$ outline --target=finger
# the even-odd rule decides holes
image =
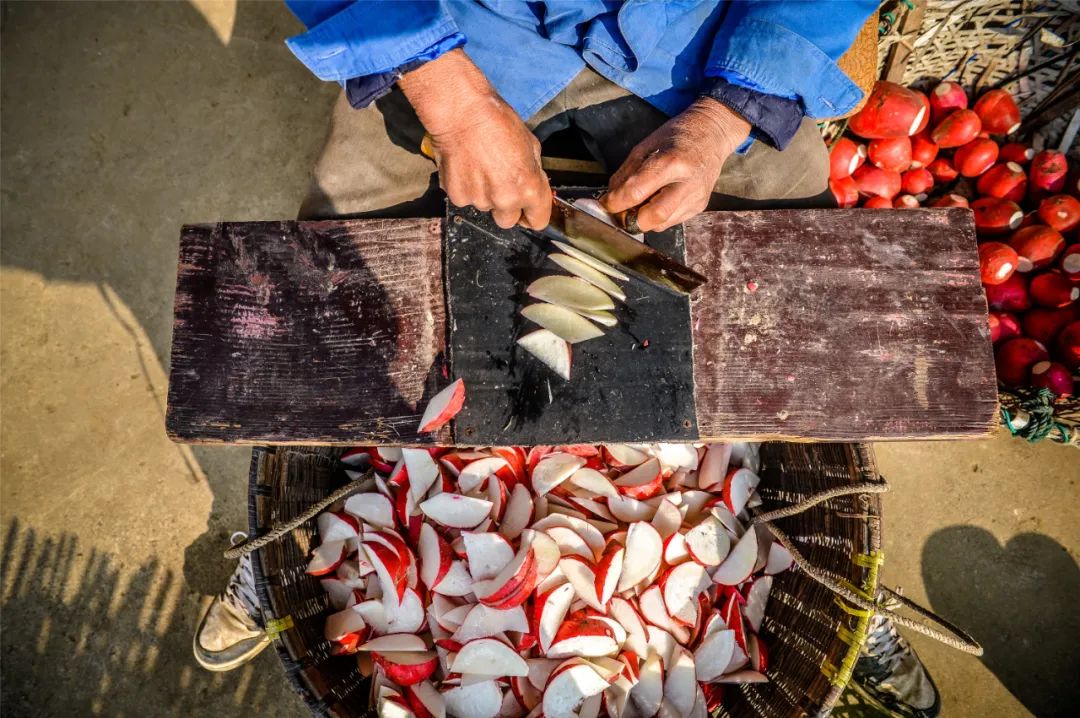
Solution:
[[[499,227],[505,229],[509,229],[515,226],[521,217],[522,212],[520,208],[506,209],[495,208],[492,212],[492,218]]]
[[[632,175],[605,195],[605,208],[610,212],[620,212],[644,204],[652,195],[675,179],[672,175],[672,164],[661,155],[653,154],[648,157]]]
[[[693,188],[686,183],[679,182],[667,185],[654,194],[645,205],[638,208],[637,215],[638,228],[643,232],[665,230],[697,214],[696,207],[699,203]]]
[[[522,224],[536,230],[543,230],[549,223],[552,209],[551,190],[546,175],[543,175],[542,184],[538,184],[537,189],[528,198],[523,208],[523,215]]]
[[[608,198],[611,191],[622,186],[633,174],[637,172],[648,153],[643,149],[641,145],[637,145],[631,152],[619,168],[611,177],[608,182],[609,192],[604,195],[600,198],[600,202],[605,208],[610,210],[607,206]]]

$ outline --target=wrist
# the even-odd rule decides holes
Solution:
[[[746,120],[721,102],[711,97],[703,96],[694,102],[687,111],[702,117],[708,124],[712,133],[718,140],[725,151],[725,155],[733,153],[749,136],[751,126]]]
[[[480,70],[461,49],[454,49],[402,76],[397,84],[413,107],[426,130],[434,136],[453,132],[476,115],[486,104],[498,99],[498,95]]]

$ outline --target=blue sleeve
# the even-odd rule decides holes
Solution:
[[[464,44],[465,38],[441,2],[426,2],[422,0],[401,0],[394,2],[323,0],[285,0],[288,7],[309,28],[306,32],[288,39],[286,43],[297,58],[322,80],[344,83],[353,79],[398,72],[399,68],[432,59],[449,50]]]
[[[753,139],[762,139],[778,150],[784,150],[793,138],[802,121],[803,113],[797,100],[763,93],[716,78],[712,87],[704,94],[722,103],[748,122],[752,128],[749,141],[736,150],[740,154],[744,153]]]
[[[798,101],[804,114],[811,117],[828,117],[843,114],[854,108],[864,94],[835,63],[848,48],[867,18],[877,8],[878,0],[820,0],[813,2],[794,0],[746,0],[731,3],[714,40],[705,70],[706,75],[757,92]]]

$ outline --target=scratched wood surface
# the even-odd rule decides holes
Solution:
[[[170,437],[179,441],[263,443],[421,443],[448,439],[448,434],[417,437],[416,428],[427,399],[444,384],[442,358],[445,342],[445,316],[441,256],[441,220],[426,219],[307,222],[250,222],[184,226],[182,231],[175,310],[172,362],[166,425]]]
[[[692,298],[695,389],[699,429],[702,438],[745,437],[827,440],[943,438],[986,435],[995,423],[997,398],[985,298],[979,283],[974,227],[968,210],[850,210],[704,213],[686,224],[687,262],[710,280]]]

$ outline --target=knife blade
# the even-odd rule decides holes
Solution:
[[[687,295],[707,281],[705,277],[683,265],[673,258],[650,247],[618,227],[609,224],[589,213],[554,195],[550,224],[541,232],[547,237],[565,242],[599,260],[624,270],[667,291],[678,294]]]

